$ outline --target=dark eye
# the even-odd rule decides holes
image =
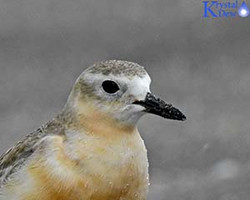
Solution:
[[[102,84],[102,88],[103,86],[104,91],[110,94],[116,93],[119,89],[119,87],[116,82],[109,80],[104,81]]]

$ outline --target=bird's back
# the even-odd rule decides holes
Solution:
[[[45,136],[45,134],[40,130],[42,129],[37,129],[39,130],[35,131],[28,135],[22,140],[18,142],[18,143],[3,154],[1,155],[0,160],[0,188],[8,182],[8,181],[14,173],[20,169],[27,160],[33,153],[35,150],[35,145],[39,140]]]

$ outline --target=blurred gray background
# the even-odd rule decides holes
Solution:
[[[152,91],[181,109],[188,117],[187,122],[176,122],[149,115],[140,120],[139,127],[148,149],[151,181],[149,200],[250,200],[250,39],[250,18],[203,19],[203,6],[201,1],[193,0],[104,0],[100,1],[82,0],[0,0],[0,148],[1,154],[26,134],[32,131],[55,116],[63,106],[75,80],[84,69],[97,61],[109,59],[122,59],[136,62],[145,66],[152,78]]]

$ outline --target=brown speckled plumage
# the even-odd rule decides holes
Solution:
[[[110,75],[108,74],[117,75],[123,75],[127,77],[131,77],[136,76],[143,77],[146,73],[146,72],[143,66],[140,66],[139,64],[131,62],[118,60],[109,60],[107,61],[99,62],[95,64],[88,69],[88,72],[93,73],[101,73],[104,75]]]
[[[38,130],[28,135],[22,140],[18,142],[15,146],[11,148],[5,153],[0,157],[0,187],[6,182],[11,175],[23,165],[26,160],[34,151],[35,144],[38,140],[44,136],[44,133],[40,130],[42,129],[38,129]]]
[[[64,117],[62,115],[58,115],[56,118],[44,125],[40,128],[24,137],[23,139],[18,142],[15,146],[11,148],[0,157],[0,187],[5,183],[12,174],[25,164],[25,162],[32,154],[37,148],[36,144],[46,136],[51,135],[60,135],[64,134],[64,129],[66,124],[67,123],[63,124]]]

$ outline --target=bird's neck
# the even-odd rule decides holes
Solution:
[[[93,106],[86,104],[84,104],[73,109],[72,108],[68,109],[67,108],[58,116],[59,120],[64,122],[65,125],[66,123],[67,128],[79,131],[83,131],[87,134],[95,135],[100,136],[104,136],[104,137],[112,135],[115,136],[137,133],[137,129],[136,125],[127,124],[119,121],[111,117],[110,115],[99,110]]]

